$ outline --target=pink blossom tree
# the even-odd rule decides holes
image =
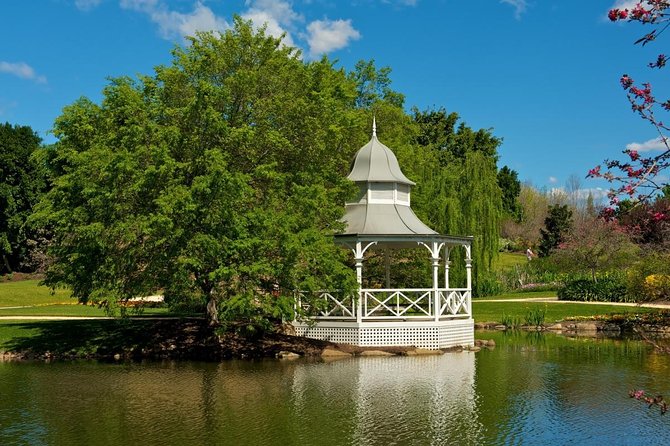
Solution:
[[[612,218],[615,214],[613,207],[617,205],[621,196],[639,203],[643,203],[659,194],[665,186],[659,174],[670,167],[670,141],[666,133],[670,129],[669,125],[664,124],[658,115],[659,108],[665,111],[670,111],[670,100],[663,100],[656,97],[650,83],[638,83],[625,73],[620,80],[621,86],[625,90],[633,111],[653,126],[658,134],[658,138],[664,147],[661,152],[652,156],[642,156],[638,151],[629,148],[623,151],[625,158],[621,160],[605,160],[604,164],[596,166],[587,173],[590,178],[603,178],[614,185],[609,193],[611,207],[604,209],[604,216]],[[608,16],[611,21],[637,22],[651,29],[634,43],[644,46],[655,41],[670,25],[670,0],[642,0],[631,8],[613,9],[609,11]],[[660,53],[656,59],[647,65],[652,69],[664,69],[670,57]],[[670,219],[670,209],[665,209],[661,217]]]

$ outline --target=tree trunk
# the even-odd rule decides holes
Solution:
[[[13,273],[12,269],[6,256],[6,254],[3,254],[2,258],[8,273],[10,274]]]
[[[206,310],[208,325],[213,326],[217,326],[220,324],[218,314],[217,302],[215,298],[211,294],[207,303]]]

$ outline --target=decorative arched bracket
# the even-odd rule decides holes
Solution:
[[[417,244],[422,245],[428,249],[431,254],[432,259],[438,259],[439,261],[440,256],[440,252],[442,248],[442,247],[446,246],[444,242],[440,243],[436,242],[432,242],[432,246],[429,246],[427,243],[423,242],[417,242]]]
[[[471,245],[467,244],[463,244],[462,246],[463,246],[466,252],[466,256],[465,260],[467,264],[470,264],[472,261],[472,256]]]
[[[348,244],[345,245],[350,248],[356,260],[362,260],[365,253],[371,246],[377,245],[378,241],[373,241],[364,246],[360,243],[362,242],[357,242],[355,246],[352,246]]]

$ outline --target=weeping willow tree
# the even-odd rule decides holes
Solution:
[[[474,235],[472,252],[474,288],[475,294],[481,294],[482,277],[490,270],[498,251],[499,228],[502,215],[502,194],[497,182],[497,148],[501,141],[486,130],[474,131],[462,123],[456,128],[458,117],[455,113],[447,114],[444,109],[421,112],[414,110],[414,119],[419,128],[418,145],[428,150],[429,162],[422,163],[418,185],[413,194],[413,207],[416,213],[438,232],[445,234]],[[462,250],[456,250],[450,257],[453,265],[452,276],[457,283],[464,282],[465,272]]]

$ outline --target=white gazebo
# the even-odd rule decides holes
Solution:
[[[474,345],[474,325],[471,308],[471,249],[472,237],[441,235],[428,227],[415,215],[410,206],[410,191],[414,183],[403,174],[394,153],[377,139],[374,120],[372,139],[357,152],[349,178],[359,186],[359,192],[355,200],[347,204],[344,219],[348,229],[342,234],[336,235],[335,242],[351,250],[354,257],[359,290],[355,295],[324,291],[318,297],[324,300],[317,315],[311,313],[309,322],[293,321],[297,335],[361,346],[411,346],[432,349]],[[427,249],[432,262],[432,284],[428,288],[391,288],[388,250],[401,248]],[[363,288],[364,256],[368,250],[384,250],[386,262],[386,283],[384,288]],[[449,280],[450,253],[459,247],[465,250],[466,286],[462,288],[451,287]]]

